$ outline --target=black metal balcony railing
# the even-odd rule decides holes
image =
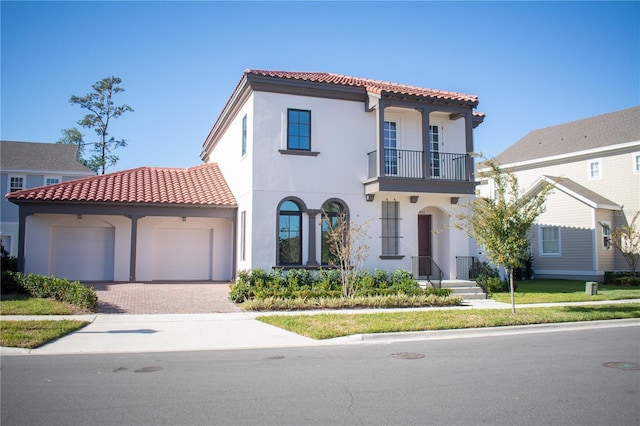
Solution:
[[[368,152],[368,177],[371,178],[381,176],[416,179],[438,179],[443,180],[466,181],[470,180],[468,164],[471,160],[470,156],[466,154],[454,153],[432,152],[424,156],[422,151],[403,150],[395,149],[384,149],[384,169],[378,175],[378,162],[377,151]]]

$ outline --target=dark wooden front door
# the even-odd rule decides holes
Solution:
[[[418,245],[419,267],[419,276],[430,276],[431,274],[432,241],[432,215],[418,215]]]

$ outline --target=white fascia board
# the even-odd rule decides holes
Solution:
[[[7,168],[1,170],[2,173],[12,174],[31,175],[63,176],[71,176],[86,177],[95,176],[96,174],[91,171],[83,172],[79,171],[59,170],[42,170],[20,169],[5,169]]]
[[[591,149],[592,150],[576,151],[555,156],[545,157],[519,162],[517,162],[500,165],[500,169],[507,169],[516,168],[533,165],[541,163],[556,161],[574,157],[585,156],[619,150],[623,150],[635,146],[640,146],[640,140],[630,142]],[[489,168],[478,169],[478,173],[489,171]]]
[[[574,198],[595,209],[599,209],[614,210],[618,211],[622,210],[621,206],[604,204],[599,204],[567,188],[560,183],[554,181],[550,179],[545,176],[542,176],[527,189],[523,195],[529,194],[529,193],[534,191],[537,186],[543,181],[547,182],[568,195]]]

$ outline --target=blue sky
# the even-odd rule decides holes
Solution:
[[[141,166],[188,167],[202,163],[199,156],[205,138],[245,69],[329,72],[478,95],[480,102],[478,110],[486,113],[485,122],[475,130],[476,150],[493,157],[532,130],[640,105],[640,2],[145,2],[14,2],[1,0],[1,94],[0,137],[5,140],[53,142],[61,137],[61,129],[75,126],[86,112],[68,102],[70,95],[85,95],[98,80],[111,75],[121,77],[126,91],[116,96],[116,103],[128,103],[135,110],[112,122],[110,136],[127,139],[129,146],[116,152],[122,160],[109,172]],[[84,130],[86,141],[95,137],[91,130]]]

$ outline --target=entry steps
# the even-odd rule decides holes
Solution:
[[[452,290],[452,294],[467,300],[473,299],[475,300],[482,299],[486,299],[486,295],[480,287],[476,285],[476,281],[460,280],[441,280],[441,288],[447,288]],[[420,280],[419,284],[423,287],[432,285],[427,281]]]

